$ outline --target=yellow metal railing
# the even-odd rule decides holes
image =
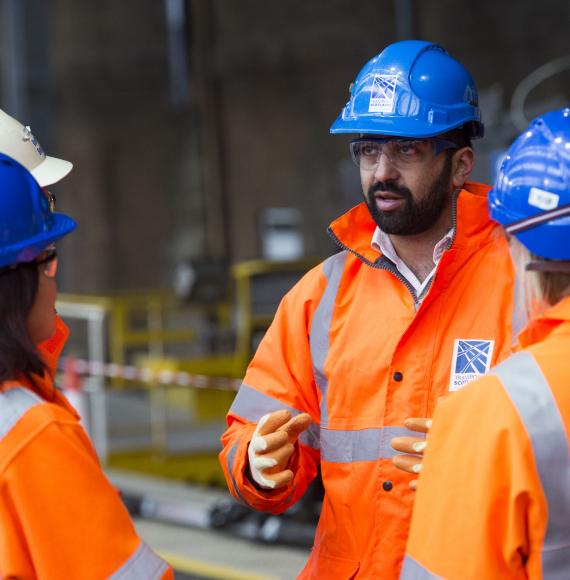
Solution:
[[[191,328],[168,328],[165,319],[167,313],[181,308],[172,292],[145,292],[139,291],[102,296],[88,295],[59,294],[56,307],[60,315],[64,318],[83,319],[89,321],[97,316],[105,318],[106,328],[101,331],[105,334],[99,338],[104,346],[98,348],[102,356],[99,360],[108,360],[117,364],[127,364],[127,349],[134,347],[144,347],[148,354],[159,356],[164,354],[166,345],[192,342],[196,336],[195,330]],[[143,328],[133,328],[132,319],[135,313],[142,314]]]

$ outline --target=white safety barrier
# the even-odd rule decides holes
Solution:
[[[145,383],[149,385],[155,384],[183,386],[204,389],[211,389],[237,391],[241,384],[241,380],[227,377],[219,377],[195,374],[179,371],[174,371],[165,369],[159,370],[148,368],[140,368],[130,365],[123,365],[93,361],[71,357],[62,357],[60,368],[69,383],[73,383],[80,377],[91,377],[120,378],[130,381]]]

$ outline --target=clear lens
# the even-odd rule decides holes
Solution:
[[[45,187],[42,188],[42,189],[44,193],[47,200],[49,209],[52,213],[55,211],[56,207],[56,196],[50,190]]]
[[[352,158],[357,166],[367,170],[375,169],[383,153],[393,165],[402,168],[420,164],[433,155],[433,140],[367,140],[363,139],[353,141],[350,145]]]

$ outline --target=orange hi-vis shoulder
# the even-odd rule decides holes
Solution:
[[[570,365],[570,298],[566,298],[533,322],[521,336],[521,346],[525,347],[492,370],[491,374],[475,382],[443,402],[436,412],[418,488],[407,552],[401,578],[407,580],[426,580],[436,578],[451,580],[499,579],[562,580],[570,577]]]
[[[117,491],[104,475],[90,440],[79,423],[78,415],[65,398],[54,386],[53,377],[59,356],[68,334],[67,327],[58,319],[56,332],[50,340],[40,345],[40,351],[49,370],[43,377],[37,377],[35,386],[21,379],[0,385],[0,578],[59,580],[65,578],[87,580],[100,580],[110,578],[130,580],[173,579],[172,569],[151,550],[138,536]]]
[[[438,398],[483,372],[509,354],[512,345],[514,273],[506,241],[498,225],[488,219],[486,187],[470,183],[454,200],[455,235],[451,247],[443,253],[429,291],[420,303],[412,289],[390,261],[370,247],[375,225],[363,203],[332,223],[330,232],[343,250],[309,272],[284,298],[274,320],[251,363],[228,417],[228,428],[222,438],[223,448],[220,458],[232,494],[248,506],[276,513],[282,512],[300,498],[320,467],[326,492],[312,554],[300,578],[396,578],[403,560],[414,494],[408,487],[410,476],[392,465],[391,438],[410,433],[401,426],[407,417],[430,417]],[[247,447],[260,416],[282,408],[311,414],[314,424],[302,435],[293,462],[294,480],[287,489],[265,492],[256,488],[247,477]]]

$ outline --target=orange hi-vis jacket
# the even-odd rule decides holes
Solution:
[[[471,183],[454,198],[455,237],[450,248],[443,253],[430,289],[420,305],[411,287],[388,260],[370,246],[375,225],[363,203],[331,224],[331,233],[343,250],[309,272],[285,297],[249,368],[228,416],[228,429],[222,437],[223,449],[220,458],[232,495],[253,508],[278,513],[285,510],[301,497],[320,466],[326,494],[311,556],[300,578],[397,578],[404,555],[414,494],[408,486],[410,475],[392,466],[391,438],[411,433],[401,426],[407,417],[430,417],[438,398],[482,373],[511,352],[514,273],[506,240],[497,224],[489,220],[487,209],[487,187]],[[285,407],[293,413],[308,412],[315,423],[303,434],[292,464],[295,478],[287,488],[262,492],[248,480],[247,448],[260,416]]]
[[[53,381],[58,358],[68,334],[67,328],[59,318],[53,338],[39,346],[49,370],[35,387],[22,380],[1,384],[0,389],[0,578],[28,580],[35,579],[55,580],[66,579],[97,580],[112,578],[128,580],[173,579],[172,569],[151,550],[138,536],[117,491],[105,477],[90,441],[80,424],[78,415],[62,394],[55,389]]]
[[[443,402],[435,415],[418,490],[406,558],[401,577],[407,580],[443,578],[450,580],[537,579],[565,580],[570,577],[570,298],[565,298],[536,321],[520,336],[519,343],[525,348],[494,368],[491,373]]]

